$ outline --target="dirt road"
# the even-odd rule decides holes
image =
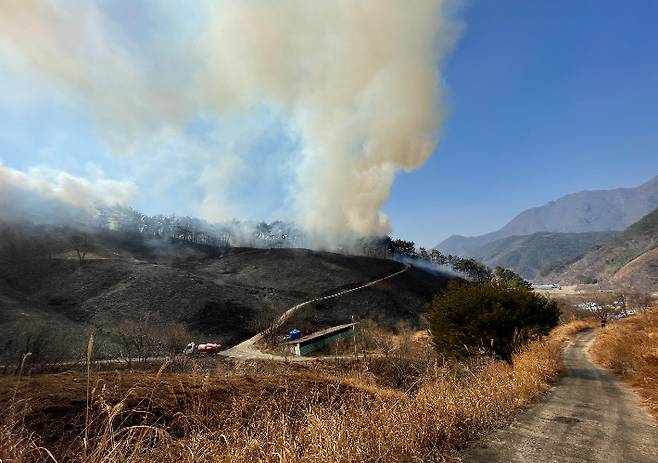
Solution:
[[[463,462],[555,462],[658,463],[658,426],[641,404],[639,398],[611,373],[593,364],[589,358],[588,349],[594,337],[593,331],[578,336],[564,351],[564,373],[545,400],[518,416],[511,426],[498,432],[484,444],[467,449],[463,456]]]
[[[324,359],[326,357],[308,357],[290,356],[286,357],[262,352],[254,344],[264,337],[264,332],[262,332],[221,353],[224,356],[236,358],[246,358],[283,361],[303,361]],[[398,276],[409,269],[409,265],[405,264],[403,269],[387,276],[367,283],[358,287],[338,292],[330,295],[309,300],[295,305],[284,312],[274,325],[275,329],[282,325],[300,309],[310,304],[335,298],[369,287],[386,280]]]

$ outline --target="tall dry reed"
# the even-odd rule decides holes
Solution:
[[[605,329],[598,332],[591,350],[594,360],[609,369],[620,375],[632,385],[643,398],[654,416],[658,419],[658,309],[653,309],[642,314],[609,324]]]
[[[168,387],[160,384],[161,368],[149,391],[140,393],[144,403],[132,404],[128,396],[117,402],[110,403],[100,390],[91,398],[90,415],[85,421],[84,441],[63,450],[57,457],[61,461],[81,461],[87,463],[126,462],[277,462],[402,462],[447,461],[453,459],[457,450],[467,442],[509,421],[514,414],[534,400],[547,389],[559,370],[562,341],[571,334],[586,327],[573,325],[556,330],[548,339],[536,341],[514,356],[512,363],[494,361],[476,368],[467,367],[439,368],[427,373],[418,387],[409,392],[360,383],[358,378],[329,378],[317,372],[317,379],[323,386],[310,390],[302,389],[294,376],[279,378],[276,388],[257,396],[236,394],[230,402],[215,406],[208,386],[210,379],[207,373],[193,372],[195,387],[187,392],[180,409],[168,416],[161,415],[163,404],[157,402],[157,388]],[[227,377],[241,373],[223,372]]]

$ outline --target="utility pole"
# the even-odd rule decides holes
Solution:
[[[353,314],[352,316],[352,325],[353,333],[354,351],[355,359],[359,360],[358,359],[357,347],[356,336],[356,331],[355,318]]]

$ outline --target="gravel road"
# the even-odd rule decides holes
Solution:
[[[563,355],[564,373],[543,401],[517,417],[510,427],[498,431],[488,441],[467,449],[463,455],[463,462],[555,462],[658,463],[658,426],[642,405],[638,396],[611,373],[593,364],[588,355],[589,347],[594,338],[594,332],[587,332],[578,336],[566,347]]]

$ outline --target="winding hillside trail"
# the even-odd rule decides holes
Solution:
[[[637,395],[629,389],[611,373],[593,364],[588,355],[589,348],[594,338],[594,332],[590,331],[579,335],[565,349],[563,356],[564,372],[545,400],[518,416],[511,426],[496,433],[485,443],[486,447],[474,446],[464,452],[462,462],[555,462],[658,463],[658,425],[643,407]]]
[[[279,361],[304,361],[322,359],[326,357],[310,357],[290,356],[286,357],[278,355],[261,352],[255,345],[266,333],[263,331],[225,351],[221,352],[222,355],[233,358],[252,359],[274,360]],[[396,272],[352,289],[344,290],[330,295],[311,299],[295,305],[286,310],[276,321],[273,327],[277,329],[293,316],[297,311],[306,306],[314,303],[340,297],[352,292],[358,291],[395,277],[407,271],[411,267],[404,263],[404,268]]]

